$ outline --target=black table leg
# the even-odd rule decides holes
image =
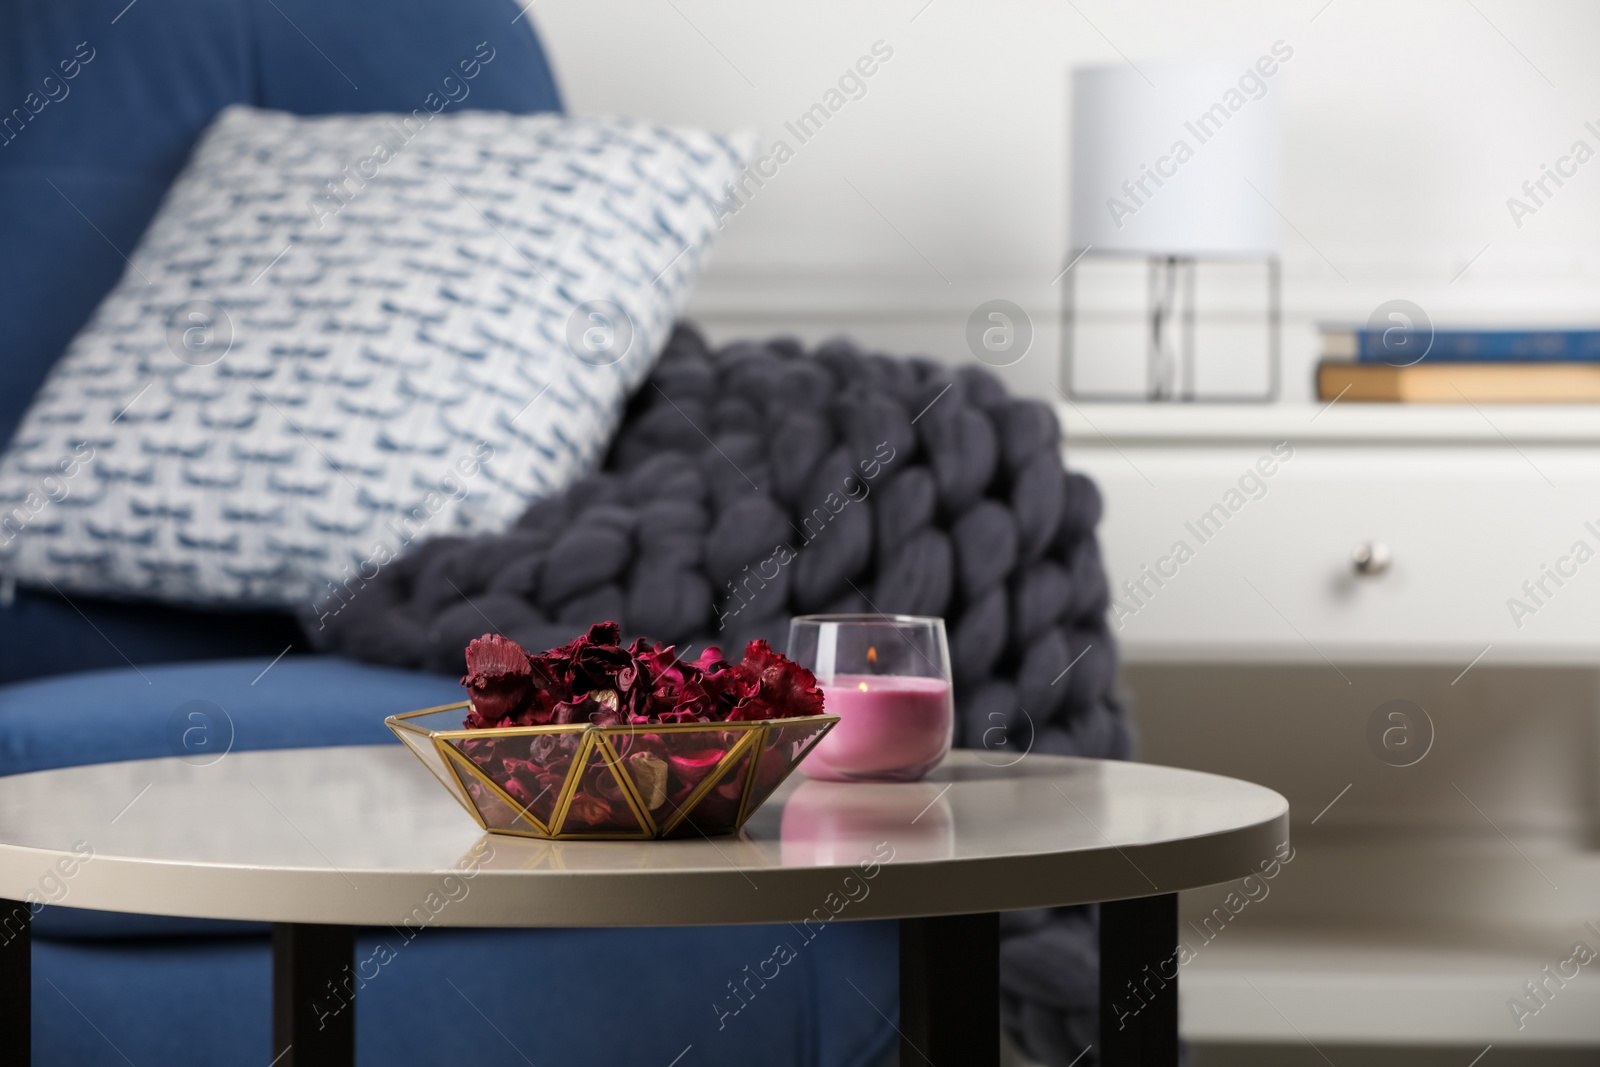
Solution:
[[[901,920],[899,924],[901,1067],[998,1067],[1000,1051],[999,996],[999,923],[997,913],[978,914]]]
[[[354,927],[280,923],[273,926],[273,1067],[353,1067],[355,1060],[355,1024]]]
[[[0,899],[0,1063],[25,1065],[31,1063],[31,912],[29,906],[22,902]]]
[[[1100,907],[1100,1062],[1103,1067],[1175,1067],[1178,1062],[1178,895],[1163,895],[1104,903]]]

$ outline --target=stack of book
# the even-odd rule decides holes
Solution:
[[[1600,330],[1453,330],[1417,331],[1397,341],[1392,330],[1326,326],[1321,328],[1322,356],[1317,375],[1318,395],[1324,400],[1460,403],[1580,403],[1600,401]]]

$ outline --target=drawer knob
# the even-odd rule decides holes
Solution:
[[[1353,566],[1356,572],[1361,575],[1372,576],[1379,575],[1387,571],[1392,562],[1392,552],[1384,542],[1370,541],[1357,546],[1352,553]]]

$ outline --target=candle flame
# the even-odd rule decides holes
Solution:
[[[864,681],[858,683],[858,689],[864,692],[869,690],[868,684]]]
[[[870,665],[876,665],[878,661],[878,656],[876,652],[875,646],[870,646],[866,654],[866,662]]]

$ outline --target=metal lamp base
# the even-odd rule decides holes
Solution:
[[[1262,393],[1199,395],[1196,382],[1196,274],[1200,256],[1156,255],[1146,256],[1147,276],[1145,351],[1145,390],[1141,393],[1092,392],[1077,388],[1075,369],[1075,328],[1077,320],[1077,281],[1071,268],[1089,252],[1086,248],[1069,259],[1062,308],[1062,387],[1069,400],[1096,402],[1144,402],[1269,403],[1278,399],[1281,387],[1281,285],[1279,261],[1274,257],[1260,257],[1267,270],[1266,320],[1268,329],[1266,387]]]

